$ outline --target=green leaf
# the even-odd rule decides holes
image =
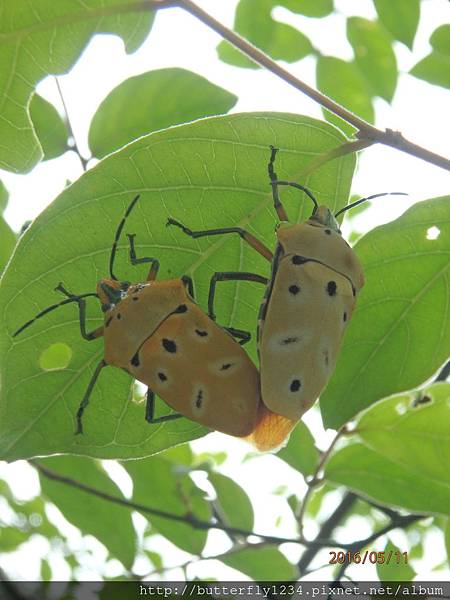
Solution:
[[[290,436],[288,444],[277,453],[277,456],[282,459],[295,469],[305,476],[312,475],[315,471],[319,457],[319,453],[315,445],[313,437],[306,425],[301,420],[292,432]]]
[[[130,509],[105,500],[91,493],[70,486],[62,482],[50,479],[39,472],[42,491],[46,498],[55,504],[67,520],[84,533],[93,535],[108,549],[111,554],[121,561],[126,568],[131,568],[134,561],[137,541],[135,531],[132,523]],[[72,456],[60,456],[47,459],[39,459],[39,463],[59,475],[73,479],[107,494],[123,499],[121,491],[107,475],[98,462],[84,458]]]
[[[208,477],[215,490],[217,495],[217,499],[216,503],[218,512],[226,525],[243,529],[249,531],[253,531],[254,519],[253,507],[250,500],[244,489],[230,478],[217,472],[210,472]]]
[[[450,518],[447,522],[444,534],[445,538],[445,544],[447,553],[447,557],[449,564],[450,562]]]
[[[357,308],[349,325],[336,369],[321,399],[322,416],[326,427],[337,428],[364,408],[389,395],[416,387],[432,376],[450,355],[450,323],[447,312],[449,297],[450,263],[448,259],[450,248],[450,209],[449,196],[417,203],[396,220],[371,231],[356,244],[355,251],[364,266],[366,282],[358,300]],[[437,230],[438,238],[430,235]]]
[[[377,563],[376,568],[377,574],[381,582],[402,581],[411,581],[416,574],[413,568],[409,564],[405,563],[405,559],[400,549],[390,541],[388,541],[384,549],[384,562],[381,562],[381,558]]]
[[[438,383],[427,389],[419,395],[415,394],[400,395],[382,400],[363,413],[356,425],[356,431],[365,444],[380,454],[398,464],[440,483],[447,483],[450,487],[450,384]]]
[[[295,62],[312,53],[313,48],[309,39],[302,33],[289,25],[275,21],[271,15],[273,8],[280,3],[275,0],[240,0],[236,10],[234,30],[256,46],[268,54],[275,60],[283,60],[289,62]],[[219,58],[223,61],[240,67],[257,68],[257,65],[245,57],[227,42],[223,40],[217,47]]]
[[[346,486],[352,490],[383,504],[405,508],[413,512],[450,515],[450,486],[425,477],[398,465],[365,446],[361,444],[353,444],[340,450],[331,457],[325,467],[325,477],[329,481]]]
[[[437,28],[432,34],[430,38],[430,42],[433,49],[442,54],[450,56],[450,24],[446,24]]]
[[[367,121],[373,124],[374,118],[374,112],[366,81],[357,67],[355,63],[345,61],[336,57],[326,56],[319,56],[317,62],[317,68],[316,75],[318,88],[331,98]],[[327,120],[335,124],[341,129],[348,134],[354,133],[355,128],[351,126],[338,117],[324,109],[324,114]]]
[[[276,169],[280,177],[296,180],[301,169],[319,154],[339,145],[344,138],[338,130],[326,123],[306,117],[281,113],[254,113],[207,119],[148,135],[102,161],[65,190],[32,224],[21,238],[0,286],[0,374],[2,379],[0,406],[0,457],[11,459],[56,453],[73,453],[104,458],[141,458],[205,434],[207,430],[184,418],[151,426],[144,420],[144,406],[131,401],[131,377],[116,367],[103,370],[96,384],[84,417],[84,435],[75,436],[75,415],[96,366],[103,356],[102,340],[88,342],[79,336],[78,310],[71,304],[58,308],[12,339],[12,333],[46,307],[63,299],[53,291],[60,280],[73,293],[93,292],[99,277],[108,277],[108,263],[115,231],[133,197],[140,192],[141,199],[127,222],[126,231],[136,233],[138,256],[158,256],[161,266],[158,276],[160,280],[192,274],[199,306],[206,306],[211,272],[241,270],[269,275],[270,264],[234,236],[193,240],[165,224],[169,215],[194,228],[237,226],[248,227],[271,247],[275,244],[274,228],[276,221],[267,172],[270,143],[281,147]],[[261,284],[228,283],[222,287],[218,308],[217,323],[254,331],[262,292]],[[331,209],[335,211],[346,203],[355,160],[352,154],[327,163],[303,181],[320,200],[333,198]],[[72,359],[66,369],[44,371],[38,362],[43,352],[58,341],[72,349]],[[134,267],[129,264],[127,239],[119,242],[116,270],[120,277],[129,281],[143,281],[147,271],[145,266]],[[285,205],[292,219],[303,220],[311,214],[310,204],[295,190],[285,190]],[[102,324],[102,313],[96,299],[87,298],[88,326],[90,330]],[[245,347],[256,357],[255,338]],[[163,403],[157,400],[157,416],[163,412]]]
[[[41,561],[40,576],[42,581],[50,581],[52,578],[52,571],[49,562],[45,559],[41,559]]]
[[[170,462],[159,456],[144,460],[124,462],[123,465],[133,479],[133,501],[151,508],[165,511],[183,517],[190,513],[200,520],[208,521],[211,516],[210,506],[204,497],[204,492],[197,487],[186,472],[179,469]],[[151,515],[143,511],[141,514],[147,519],[157,531],[181,549],[196,555],[201,553],[205,545],[207,534],[206,530],[195,529],[191,526],[182,522]]]
[[[0,168],[16,172],[28,172],[38,163],[42,156],[41,146],[33,128],[28,108],[31,96],[37,83],[49,74],[58,74],[66,72],[71,68],[95,33],[106,32],[121,36],[128,52],[136,50],[148,34],[154,17],[151,11],[132,11],[133,0],[92,0],[88,3],[75,3],[71,0],[39,0],[30,11],[28,0],[2,3],[2,16],[0,27],[0,41],[2,48],[2,68],[0,74],[1,119],[0,124]]]
[[[434,51],[416,64],[411,70],[410,74],[418,78],[426,81],[432,84],[448,88],[450,88],[450,56]]]
[[[308,17],[319,18],[327,16],[333,12],[333,0],[277,0],[276,4],[282,6],[295,13],[304,15]]]
[[[7,189],[1,180],[0,181],[0,214],[2,214],[6,207],[8,203],[9,194]]]
[[[390,103],[392,99],[396,88],[398,74],[396,58],[391,45],[391,39],[377,22],[358,17],[350,17],[347,21],[347,37],[354,50],[355,63],[371,89],[373,94],[381,97]]]
[[[12,552],[16,550],[21,544],[26,542],[29,540],[29,536],[28,532],[24,531],[16,526],[0,526],[0,544],[1,552]]]
[[[374,4],[380,20],[393,37],[403,43],[410,49],[412,48],[420,17],[420,0],[395,0],[395,3],[391,0],[374,0]]]
[[[125,80],[108,95],[99,107],[92,120],[89,133],[89,145],[93,155],[100,158],[112,152],[143,135],[174,125],[191,121],[204,117],[228,112],[236,103],[237,97],[197,74],[180,68],[168,68],[148,72]]]
[[[296,569],[278,549],[270,547],[255,547],[236,551],[216,558],[227,565],[243,573],[255,581],[288,581],[295,580],[298,574]]]
[[[17,241],[17,238],[15,234],[1,215],[0,216],[0,273],[2,272],[6,264],[10,258]]]
[[[66,125],[53,105],[37,94],[34,94],[29,105],[30,116],[32,121],[35,132],[39,140],[44,155],[42,160],[48,160],[59,156],[69,149],[68,144],[69,133]]]

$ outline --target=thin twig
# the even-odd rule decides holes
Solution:
[[[308,502],[314,488],[321,481],[319,475],[324,465],[342,434],[346,431],[345,425],[338,430],[338,431],[327,450],[324,452],[312,478],[308,483],[308,488],[306,492],[297,515],[300,535],[303,537],[303,523]]]
[[[190,0],[174,0],[175,4],[199,20],[229,42],[251,60],[260,65],[303,93],[322,106],[352,125],[358,130],[356,136],[357,138],[383,144],[417,157],[446,170],[450,170],[450,160],[426,149],[404,138],[401,133],[390,129],[380,130],[317,90],[309,86],[274,61],[266,54],[254,46],[245,39],[222,24]]]
[[[196,518],[193,514],[189,513],[181,515],[154,508],[121,498],[107,493],[87,485],[81,482],[59,474],[45,467],[35,460],[30,460],[29,463],[45,476],[50,479],[65,484],[103,499],[147,514],[160,517],[187,524],[196,529],[208,530],[211,529],[218,529],[230,534],[238,534],[246,537],[250,536],[254,536],[272,544],[291,543],[305,545],[313,544],[319,547],[345,547],[334,540],[315,540],[312,542],[300,538],[290,538],[266,535],[244,529],[201,520]]]
[[[329,536],[340,523],[350,509],[358,499],[357,495],[352,492],[347,492],[341,500],[339,504],[333,512],[322,525],[319,531],[317,538],[320,539]],[[302,575],[306,574],[306,570],[316,555],[317,553],[317,548],[308,547],[302,555],[298,563],[298,568],[301,576]]]

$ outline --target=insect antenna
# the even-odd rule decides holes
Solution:
[[[120,222],[117,229],[111,251],[110,259],[109,264],[109,268],[110,276],[112,280],[118,281],[118,278],[114,275],[113,268],[115,258],[117,249],[117,245],[127,218],[131,212],[141,195],[137,195],[132,201],[125,212],[124,216]]]
[[[336,218],[341,214],[354,207],[366,201],[376,198],[391,195],[403,195],[405,196],[409,194],[401,192],[388,192],[386,193],[381,193],[372,195],[358,200],[346,206],[337,212],[334,216]]]
[[[304,186],[295,182],[291,182],[283,180],[279,180],[271,182],[278,185],[282,185],[289,186],[296,188],[306,193],[307,196],[311,199],[314,204],[314,209],[312,215],[313,213],[314,215],[318,208],[318,203],[316,199],[310,190]]]
[[[40,318],[59,307],[69,303],[76,302],[81,298],[90,297],[98,297],[97,294],[92,292],[93,293],[88,293],[82,294],[68,298],[50,306],[46,308],[19,328],[12,336],[15,337],[32,324],[36,320]]]

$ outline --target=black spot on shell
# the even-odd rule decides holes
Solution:
[[[203,330],[195,329],[195,333],[200,337],[204,337],[208,336],[208,332]]]
[[[133,366],[137,367],[141,364],[140,363],[138,352],[132,357],[131,361],[130,361]]]
[[[113,318],[111,315],[107,320],[105,324],[105,327],[108,327],[110,324]]]
[[[293,392],[297,392],[301,387],[301,383],[299,379],[293,379],[290,385],[290,391]]]
[[[184,313],[188,310],[186,305],[184,304],[182,304],[177,307],[177,309],[173,312],[178,313]]]
[[[287,345],[292,344],[298,342],[298,337],[289,337],[280,341],[280,345]]]
[[[329,354],[328,350],[324,350],[323,352],[325,365],[328,366],[329,364]]]
[[[330,296],[335,296],[337,291],[337,287],[336,282],[333,281],[329,281],[326,288],[327,292]]]
[[[167,381],[168,378],[167,377],[163,372],[158,372],[157,375],[160,381],[165,382],[163,381]]]
[[[330,235],[332,234],[330,233],[332,233],[330,229],[325,229],[325,234]]]
[[[348,313],[344,312],[343,317],[343,321],[346,322],[347,320],[347,314]]]
[[[306,258],[299,255],[294,255],[292,258],[292,262],[294,265],[298,265],[303,264],[308,261],[307,260]]]
[[[122,316],[121,318],[121,313],[118,313],[117,315],[117,319],[120,320],[121,320]]]
[[[137,301],[139,298],[137,296],[133,296],[132,299],[133,301]]]
[[[300,288],[298,285],[292,284],[294,285],[289,286],[289,291],[292,295],[296,295],[300,292]]]
[[[198,408],[201,408],[202,404],[203,396],[203,390],[201,389],[199,390],[198,390],[195,402],[195,406]]]
[[[177,351],[177,347],[175,342],[166,338],[162,338],[162,345],[165,350],[170,353],[176,353]]]
[[[233,363],[225,363],[220,367],[220,371],[224,371],[228,370],[232,365],[233,367]]]

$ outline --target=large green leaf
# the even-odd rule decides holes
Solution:
[[[254,519],[253,507],[250,500],[243,488],[230,478],[222,474],[214,472],[210,472],[208,477],[216,492],[217,496],[217,509],[220,516],[226,525],[243,529],[249,531],[253,531]]]
[[[301,420],[292,432],[290,436],[288,444],[277,453],[277,456],[285,461],[292,467],[297,470],[305,476],[312,475],[318,463],[319,453],[315,445],[313,436],[305,424]]]
[[[447,554],[447,559],[450,565],[450,519],[448,519],[447,522],[445,529],[444,535]]]
[[[70,69],[95,33],[110,32],[121,36],[129,53],[137,49],[149,32],[154,16],[150,11],[133,11],[134,0],[90,0],[89,4],[63,0],[34,0],[31,10],[28,0],[17,0],[13,2],[3,2],[1,8],[0,33],[0,43],[2,50],[0,76],[0,168],[17,172],[28,172],[42,158],[42,150],[33,128],[28,108],[31,96],[37,83],[47,75],[63,73]]]
[[[308,17],[321,18],[327,16],[333,12],[333,0],[277,0],[276,4],[282,6],[295,13],[302,14]]]
[[[424,393],[396,396],[380,401],[363,413],[356,426],[356,431],[365,443],[380,454],[418,474],[434,479],[439,483],[447,483],[450,487],[450,384],[441,383],[428,388]]]
[[[347,37],[353,48],[355,56],[355,63],[362,75],[367,81],[374,95],[378,95],[389,102],[392,100],[396,86],[398,73],[395,54],[391,46],[391,40],[379,23],[359,17],[352,17],[347,20]]]
[[[43,160],[51,159],[59,156],[69,149],[68,142],[69,133],[66,125],[53,105],[37,94],[34,94],[29,105],[30,116],[38,139],[42,148],[43,154]]]
[[[249,41],[268,54],[275,60],[283,60],[289,62],[297,61],[312,53],[313,49],[310,41],[303,33],[288,25],[274,20],[271,15],[273,8],[280,3],[276,0],[240,0],[236,10],[234,29]],[[242,67],[259,68],[257,65],[244,56],[226,41],[222,41],[218,46],[218,56],[225,62]]]
[[[11,229],[0,213],[0,273],[2,272],[7,262],[11,256],[13,250],[17,240],[16,235]]]
[[[411,389],[421,384],[435,373],[450,354],[450,321],[448,317],[450,268],[450,197],[443,197],[416,204],[395,221],[372,230],[357,243],[355,250],[363,265],[366,277],[366,284],[359,297],[357,307],[349,326],[335,372],[321,399],[321,409],[326,427],[338,427],[363,409],[380,399],[397,392]]]
[[[345,61],[339,58],[328,56],[319,56],[317,61],[316,74],[318,88],[331,98],[367,121],[371,123],[374,121],[374,112],[367,82],[357,67],[355,63]],[[354,128],[335,115],[324,109],[324,114],[329,121],[335,124],[348,134],[353,133]]]
[[[4,211],[8,203],[9,195],[9,193],[7,189],[1,180],[0,181],[0,215]]]
[[[151,508],[162,510],[177,515],[184,516],[191,514],[200,520],[209,521],[211,514],[210,504],[204,498],[205,494],[193,482],[186,471],[173,464],[169,461],[159,457],[153,457],[149,459],[136,461],[129,461],[123,464],[133,480],[133,501]],[[154,528],[166,538],[179,547],[186,551],[197,555],[201,553],[206,542],[207,530],[195,529],[187,524],[142,512],[143,516],[150,521]]]
[[[97,279],[108,275],[108,260],[116,228],[132,198],[138,193],[142,195],[124,230],[136,233],[138,255],[158,256],[161,264],[159,279],[193,274],[200,306],[205,306],[210,277],[214,271],[251,271],[269,275],[270,264],[233,235],[192,241],[177,229],[165,227],[169,214],[194,228],[237,225],[247,227],[273,247],[275,218],[267,172],[270,143],[280,147],[277,171],[281,178],[297,179],[299,171],[315,157],[341,144],[344,138],[333,126],[307,117],[278,113],[256,113],[213,118],[151,134],[103,160],[66,190],[23,234],[0,287],[0,364],[2,381],[0,411],[0,455],[7,459],[65,452],[108,458],[146,457],[163,449],[203,435],[206,430],[185,419],[152,425],[145,422],[143,406],[130,401],[130,377],[119,369],[109,368],[101,373],[84,418],[84,435],[75,436],[75,413],[103,351],[101,340],[87,342],[80,338],[76,306],[68,304],[43,317],[14,339],[11,334],[38,312],[62,298],[52,290],[61,281],[74,293],[94,291]],[[263,292],[261,284],[225,283],[218,292],[218,322],[255,332],[258,308]],[[302,182],[334,210],[346,204],[355,158],[347,155],[324,165]],[[43,370],[40,365],[40,355],[55,343],[66,344],[71,352],[71,362],[63,369]],[[144,280],[146,268],[129,266],[126,237],[120,241],[116,269],[119,276],[130,281]],[[310,203],[295,190],[285,190],[285,204],[292,220],[303,220],[312,213]],[[88,328],[100,326],[103,316],[96,300],[88,298]],[[255,356],[255,339],[245,347]]]
[[[343,485],[357,492],[382,504],[401,507],[417,513],[442,514],[450,515],[450,486],[420,475],[399,465],[361,444],[354,444],[344,448],[333,455],[325,466],[325,478],[329,481]]]
[[[450,55],[443,54],[437,51],[433,51],[419,62],[411,69],[410,74],[429,83],[443,87],[450,88]]]
[[[420,17],[420,0],[386,0],[374,0],[374,4],[381,22],[393,36],[397,40],[401,41],[411,49],[413,44]]]
[[[137,543],[136,534],[132,523],[130,509],[107,501],[81,489],[76,490],[65,483],[50,479],[44,475],[40,474],[40,481],[43,494],[61,510],[65,518],[84,533],[93,535],[106,546],[110,553],[121,561],[127,568],[131,568],[134,561]],[[42,465],[62,476],[77,480],[98,490],[123,499],[121,491],[107,475],[97,461],[78,457],[61,456],[39,460]]]
[[[89,133],[89,146],[94,156],[100,158],[145,134],[174,125],[217,114],[227,113],[237,101],[237,97],[197,74],[180,68],[168,68],[147,72],[128,79],[115,88],[101,104],[92,120]]]
[[[298,575],[296,569],[277,548],[267,547],[244,548],[217,558],[227,565],[243,573],[256,581],[293,581]]]

